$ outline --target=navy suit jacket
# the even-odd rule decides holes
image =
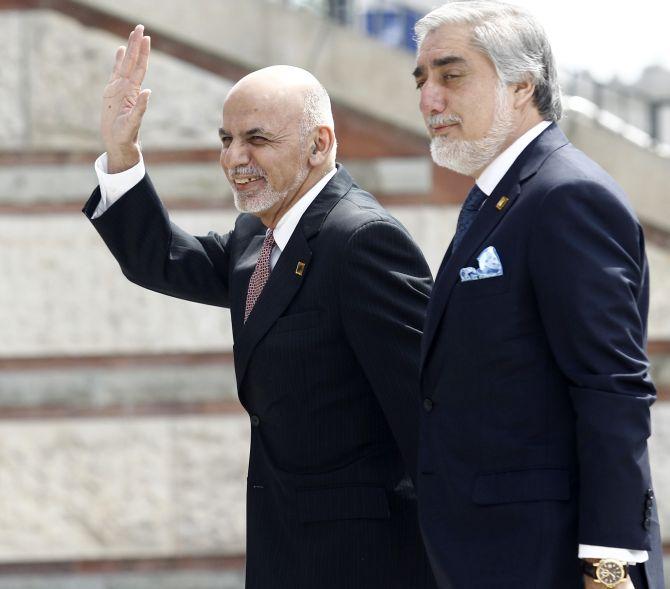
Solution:
[[[651,589],[663,589],[660,537],[647,451],[650,422],[649,408],[655,398],[645,353],[649,284],[642,230],[621,189],[602,169],[570,144],[554,123],[527,147],[489,197],[456,251],[449,249],[435,282],[422,341],[421,382],[423,400],[419,464],[420,521],[433,567],[441,589],[576,589],[582,586],[577,550],[579,543],[650,551],[651,560],[642,567]],[[477,255],[488,246],[495,246],[503,267],[503,276],[461,283],[459,269],[477,265]]]
[[[171,223],[147,176],[93,223],[129,279],[152,290],[193,301],[231,308],[234,354],[239,398],[250,416],[251,441],[247,493],[247,552],[246,585],[248,589],[432,589],[435,585],[420,535],[415,491],[408,474],[415,475],[418,438],[418,369],[421,331],[432,281],[425,259],[406,230],[341,168],[306,210],[276,264],[246,324],[243,319],[248,284],[258,258],[266,229],[257,217],[242,213],[230,233],[195,237]],[[97,189],[84,209],[90,218],[100,199]]]

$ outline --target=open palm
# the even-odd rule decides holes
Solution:
[[[114,67],[108,83],[104,90],[101,119],[101,128],[102,138],[110,158],[121,159],[139,153],[138,139],[142,118],[146,110],[151,90],[142,90],[141,86],[147,70],[150,50],[150,37],[144,35],[144,26],[138,25],[130,35],[127,47],[121,47],[117,50]]]

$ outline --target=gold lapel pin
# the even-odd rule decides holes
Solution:
[[[299,261],[297,265],[295,270],[295,274],[300,277],[303,275],[306,264],[302,261]]]
[[[509,198],[506,196],[502,196],[496,205],[497,210],[501,211],[501,210],[505,208],[509,201]]]

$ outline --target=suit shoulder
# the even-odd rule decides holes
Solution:
[[[571,144],[567,144],[562,148],[557,150],[547,158],[532,181],[544,206],[550,208],[557,200],[572,199],[583,199],[590,202],[595,208],[606,207],[614,214],[619,213],[637,222],[637,217],[627,196],[621,187],[608,173],[589,157]]]
[[[233,232],[235,239],[239,240],[243,240],[250,237],[265,232],[265,227],[258,217],[249,213],[241,213],[236,219]]]
[[[333,230],[341,236],[347,238],[366,226],[373,224],[383,224],[393,226],[406,233],[405,227],[381,205],[372,194],[354,185],[339,201],[331,211],[324,227]]]

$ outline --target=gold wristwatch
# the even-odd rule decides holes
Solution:
[[[596,583],[600,583],[609,589],[615,588],[618,585],[628,580],[628,563],[613,559],[602,559],[596,563],[583,562],[583,572],[587,575],[595,579]]]

